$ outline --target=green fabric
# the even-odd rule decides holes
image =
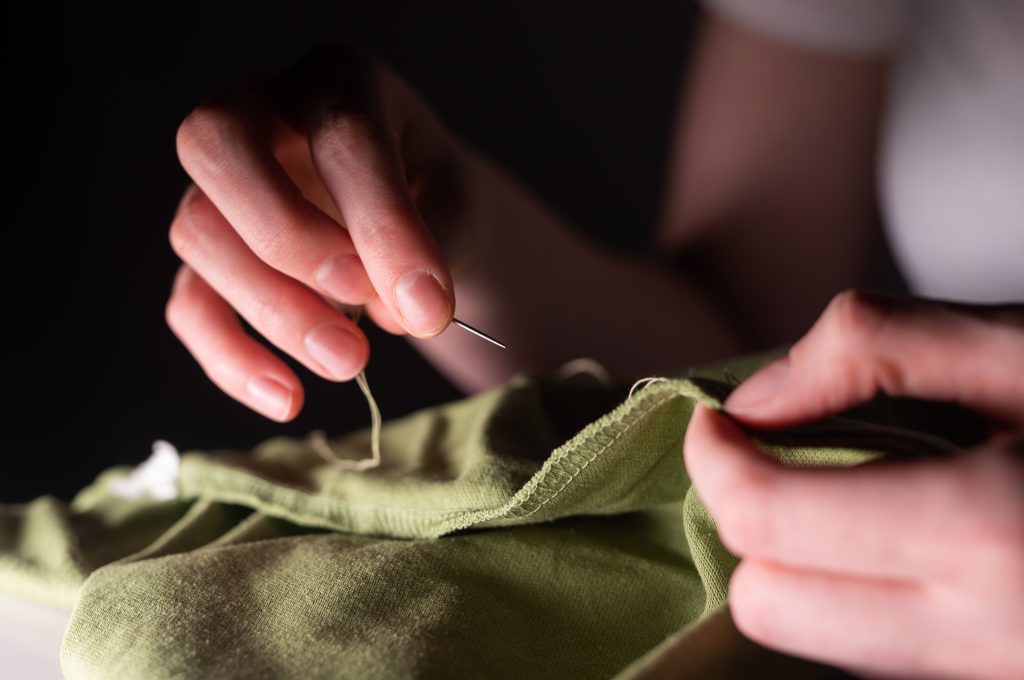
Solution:
[[[110,490],[129,470],[111,469],[67,505],[48,497],[23,506],[0,506],[0,589],[75,609],[62,648],[63,669],[68,678],[339,678],[664,677],[665,664],[725,603],[727,580],[736,560],[718,542],[713,523],[686,477],[681,457],[682,437],[695,403],[719,409],[729,384],[697,376],[652,383],[631,396],[581,377],[515,380],[507,387],[391,421],[383,430],[384,467],[357,474],[328,466],[304,440],[274,438],[250,452],[189,452],[181,459],[180,498],[169,501],[125,501]],[[791,465],[854,465],[889,451],[930,454],[953,449],[940,440],[883,425],[837,419],[822,426],[764,438],[763,447]],[[367,431],[331,441],[339,455],[360,458],[368,455]],[[707,645],[688,645],[691,677],[707,677],[698,658]]]

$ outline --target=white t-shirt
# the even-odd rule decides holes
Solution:
[[[765,35],[808,48],[854,55],[892,54],[894,66],[880,144],[879,189],[888,237],[896,258],[913,291],[924,296],[979,302],[1024,302],[1024,0],[705,0],[712,10]]]

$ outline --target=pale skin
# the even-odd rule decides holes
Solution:
[[[214,383],[229,395],[271,419],[287,422],[302,409],[303,389],[298,376],[238,323],[240,315],[265,339],[326,380],[349,381],[370,358],[366,335],[328,301],[363,306],[371,320],[390,332],[410,334],[421,352],[453,381],[471,391],[497,384],[519,370],[546,370],[579,356],[591,356],[619,375],[645,375],[794,339],[807,328],[836,291],[863,283],[877,231],[873,198],[874,138],[883,101],[886,63],[879,59],[848,59],[786,47],[712,16],[703,27],[682,98],[656,249],[662,254],[694,258],[705,265],[691,270],[629,259],[590,244],[501,170],[455,137],[411,88],[384,66],[341,48],[317,52],[283,76],[249,85],[199,106],[178,130],[179,157],[195,184],[183,198],[170,230],[171,245],[183,261],[167,306],[167,322]],[[851,667],[896,674],[915,674],[923,668],[882,643],[884,628],[863,625],[865,659],[849,648],[799,647],[800,619],[780,635],[766,633],[736,608],[750,602],[760,557],[732,544],[745,559],[734,581],[734,614],[747,635],[773,646]],[[872,536],[886,546],[913,541],[934,565],[956,559],[954,551],[926,531],[896,533],[891,518],[905,511],[906,494],[875,497]],[[704,412],[687,439],[687,465],[703,452],[715,464],[742,466],[742,437]],[[812,569],[789,573],[789,601],[797,612],[842,611]],[[708,505],[719,520],[724,513],[773,517],[738,494],[725,494]],[[449,325],[457,307],[459,316],[502,339],[510,348],[503,352]],[[831,546],[813,540],[826,529],[811,522],[797,529],[816,558],[796,566],[834,559]],[[821,494],[814,483],[791,483],[778,493],[794,504],[814,504]],[[905,475],[906,483],[929,498],[951,480],[923,473]],[[1005,624],[1005,609],[974,602],[977,625]],[[950,639],[921,624],[919,657]],[[789,411],[750,414],[751,421],[822,416],[794,407]],[[989,489],[1020,509],[1021,479]],[[1000,393],[1001,410],[1024,412],[1020,389]],[[867,600],[860,621],[888,616],[891,606]],[[932,338],[908,333],[899,337],[911,355]],[[865,482],[836,476],[830,483],[854,496]],[[998,511],[977,503],[978,522],[999,521]],[[928,356],[953,358],[950,344],[939,342]],[[980,470],[989,464],[982,454],[958,464]],[[971,384],[963,384],[963,400],[976,407]],[[860,382],[847,400],[868,396]],[[796,270],[801,277],[779,277],[776,272]]]
[[[975,448],[949,458],[927,461],[883,461],[845,470],[787,469],[760,451],[735,421],[699,407],[685,435],[684,461],[698,492],[715,518],[722,542],[742,560],[730,583],[730,608],[737,627],[747,636],[770,647],[877,677],[966,678],[1024,678],[1024,441],[1024,309],[956,307],[929,302],[884,300],[856,293],[838,295],[811,330],[781,360],[764,368],[730,395],[725,410],[744,425],[767,429],[816,420],[871,399],[876,393],[957,402],[993,418],[993,435]]]

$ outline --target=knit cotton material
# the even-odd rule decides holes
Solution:
[[[795,677],[821,677],[834,671],[768,653],[741,639],[722,612],[734,559],[718,541],[713,522],[686,477],[681,452],[684,430],[697,402],[718,410],[729,385],[698,377],[655,382],[631,395],[581,376],[563,379],[517,379],[503,388],[386,423],[382,433],[383,466],[355,474],[328,465],[304,440],[275,438],[248,452],[187,452],[182,458],[177,500],[125,500],[111,490],[129,470],[109,470],[67,505],[50,498],[0,509],[0,590],[75,609],[61,651],[67,678],[509,678],[720,677],[777,664]],[[834,420],[810,429],[787,432],[762,447],[789,464],[849,466],[891,451],[930,455],[954,449],[938,439],[868,422]],[[362,458],[368,454],[368,432],[359,432],[330,442],[341,457]]]

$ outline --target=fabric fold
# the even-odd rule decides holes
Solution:
[[[0,590],[74,608],[61,657],[68,678],[272,677],[276,678],[539,677],[605,678],[664,666],[660,660],[688,637],[725,604],[728,578],[736,562],[718,540],[713,521],[688,481],[682,461],[682,435],[697,403],[717,410],[733,385],[717,370],[652,382],[632,393],[582,377],[519,377],[503,388],[385,423],[382,433],[383,466],[362,472],[340,471],[324,461],[305,439],[276,438],[247,452],[187,452],[182,456],[175,500],[124,499],[114,492],[130,470],[109,470],[67,505],[53,499],[0,508]],[[753,433],[763,449],[790,465],[850,466],[893,452],[903,455],[940,455],[956,449],[942,440],[883,421],[837,419],[780,433]],[[368,432],[356,432],[330,441],[337,455],[357,459],[368,454]]]

